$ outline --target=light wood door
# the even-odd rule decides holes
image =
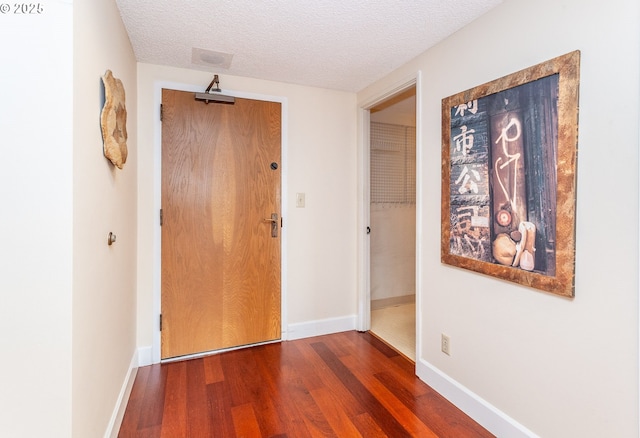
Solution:
[[[162,359],[279,339],[281,335],[280,255],[281,251],[281,107],[280,103],[237,98],[234,105],[195,101],[193,93],[164,89],[162,96],[163,113],[162,124],[162,304],[161,355]]]

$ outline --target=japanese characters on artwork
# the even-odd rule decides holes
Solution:
[[[567,297],[575,295],[575,230],[580,52],[576,50],[442,99],[441,261],[447,264]]]
[[[451,254],[554,276],[556,265],[556,223],[557,117],[558,73],[525,84],[451,107],[450,140],[450,229],[449,241]]]

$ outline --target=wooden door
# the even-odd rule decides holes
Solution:
[[[281,177],[281,103],[236,98],[234,105],[196,101],[193,93],[164,89],[162,96],[163,113],[162,122],[162,293],[161,355],[163,359],[278,339],[281,335],[280,263],[281,241],[280,235]]]

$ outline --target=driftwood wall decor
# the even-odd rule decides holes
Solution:
[[[101,125],[102,131],[104,156],[112,162],[117,167],[121,170],[126,161],[128,152],[127,145],[127,134],[126,123],[127,115],[125,103],[125,91],[122,82],[114,77],[111,71],[107,70],[102,79],[104,85],[105,95],[105,100],[101,115]]]
[[[574,297],[576,173],[578,126],[579,52],[575,51],[443,99],[442,104],[442,201],[441,258],[443,263],[471,270],[567,297]]]

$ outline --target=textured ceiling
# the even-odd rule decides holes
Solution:
[[[116,0],[138,61],[218,73],[224,89],[224,74],[255,78],[348,91],[358,91],[389,73],[500,3],[501,0],[194,0]]]

